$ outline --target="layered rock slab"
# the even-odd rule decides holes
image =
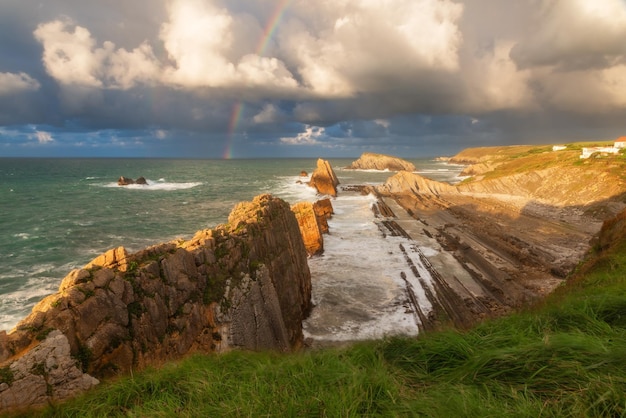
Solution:
[[[265,349],[291,350],[303,345],[302,322],[311,308],[311,281],[306,252],[295,216],[286,202],[268,195],[260,195],[251,202],[240,203],[231,213],[227,224],[199,232],[190,240],[164,243],[130,254],[122,247],[111,250],[64,278],[58,292],[44,299],[8,334],[0,331],[0,370],[8,372],[0,374],[0,405],[25,407],[67,398],[85,389],[98,378],[122,374],[197,351],[207,352],[220,351],[233,347],[256,350]],[[73,364],[80,365],[79,373],[66,369],[85,385],[67,384],[71,379],[55,378],[42,385],[40,378],[30,378],[28,386],[20,383],[20,391],[30,391],[33,396],[16,402],[14,385],[24,381],[11,372],[17,363],[28,361],[24,368],[50,374],[31,354],[42,348],[51,336],[66,341]]]
[[[366,152],[361,155],[359,159],[353,162],[346,168],[351,169],[374,170],[407,171],[415,171],[415,165],[403,159],[389,155]]]

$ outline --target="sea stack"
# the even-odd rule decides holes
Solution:
[[[339,182],[329,162],[322,159],[318,159],[316,168],[312,174],[309,186],[316,188],[319,193],[329,195],[333,197],[337,196],[337,186]]]

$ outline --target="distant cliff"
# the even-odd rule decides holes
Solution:
[[[617,198],[626,191],[626,179],[623,174],[626,170],[626,159],[620,156],[585,160],[579,160],[580,151],[574,150],[552,152],[551,147],[522,146],[473,148],[462,151],[449,160],[453,163],[471,163],[462,174],[470,177],[455,186],[426,179],[414,173],[399,173],[389,178],[380,191],[399,193],[405,192],[439,194],[458,193],[469,195],[511,196],[525,200],[556,206],[586,205]]]
[[[131,254],[122,247],[108,251],[80,269],[72,271],[63,279],[58,292],[44,299],[8,334],[0,331],[0,409],[42,404],[72,396],[98,383],[97,378],[123,374],[197,351],[208,352],[237,347],[254,350],[271,349],[286,351],[300,347],[303,341],[302,322],[311,308],[311,281],[306,252],[295,215],[286,202],[268,195],[260,195],[251,202],[241,203],[231,212],[227,224],[199,232],[190,240],[159,244]]]
[[[359,159],[353,162],[346,168],[351,169],[387,170],[394,171],[415,171],[415,166],[411,163],[403,159],[387,155],[366,152],[361,155]]]

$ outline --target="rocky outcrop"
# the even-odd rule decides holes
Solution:
[[[312,202],[301,202],[292,206],[292,210],[296,217],[307,252],[311,256],[323,252],[324,248],[323,234],[329,233],[328,219],[333,215],[333,208],[329,198]]]
[[[289,350],[299,348],[303,343],[302,322],[311,308],[311,284],[306,252],[295,216],[286,202],[268,195],[260,195],[252,201],[237,205],[230,214],[227,224],[199,232],[190,240],[164,243],[130,254],[122,247],[111,250],[64,278],[58,292],[44,299],[8,334],[0,332],[0,404],[23,407],[66,398],[96,383],[92,377],[101,378],[125,373],[198,351],[207,352],[222,351],[232,346],[255,350],[268,349]],[[49,337],[60,347],[67,342],[69,355],[74,363],[80,365],[80,374],[68,367],[65,378],[57,377],[48,363],[41,366],[35,350],[44,351]],[[24,378],[16,371],[20,362],[27,362],[21,369],[35,370],[42,378]],[[18,381],[20,391],[28,391],[29,396],[17,402],[15,396]]]
[[[0,373],[0,407],[1,411],[32,405],[42,405],[47,403],[52,394],[57,399],[68,398],[91,388],[98,384],[98,380],[80,370],[75,358],[71,356],[70,346],[66,336],[57,330],[53,330],[45,337],[42,342],[5,368]]]
[[[311,202],[300,202],[291,207],[296,217],[307,253],[311,256],[322,252],[324,248],[323,243],[322,231],[319,224]]]
[[[560,207],[578,205],[585,205],[610,199],[623,193],[626,188],[626,182],[622,179],[616,177],[606,170],[597,170],[584,167],[564,165],[541,169],[531,170],[494,178],[486,178],[481,180],[459,184],[457,189],[464,194],[480,194],[516,196],[524,199]]]
[[[414,173],[410,173],[406,171],[402,171],[387,179],[383,185],[377,187],[377,191],[384,195],[399,194],[430,194],[436,196],[442,194],[457,193],[457,189],[453,186],[449,184],[431,180]]]
[[[328,233],[329,231],[328,221],[332,216],[334,212],[330,198],[326,198],[313,202],[313,210],[317,219],[318,224],[322,233]]]
[[[123,176],[121,176],[118,180],[118,185],[121,186],[130,185],[135,184],[146,185],[148,184],[145,178],[144,177],[140,177],[136,180]]]
[[[319,193],[329,195],[335,197],[337,194],[337,187],[339,182],[329,162],[322,159],[318,159],[316,168],[312,174],[309,182],[309,186],[316,188]]]
[[[351,163],[351,165],[345,168],[352,169],[386,170],[395,171],[415,171],[415,166],[411,163],[403,159],[387,155],[366,152],[361,155],[359,159]]]

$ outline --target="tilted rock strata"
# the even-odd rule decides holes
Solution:
[[[416,167],[412,163],[397,157],[386,155],[366,152],[361,155],[359,159],[351,163],[352,164],[346,168],[351,169],[367,169],[371,170],[410,171],[415,171]]]
[[[324,246],[323,234],[328,233],[329,229],[327,220],[332,216],[333,208],[329,198],[313,202],[301,202],[292,206],[292,210],[296,217],[307,252],[310,256],[323,252]]]
[[[319,226],[322,233],[328,233],[329,231],[328,221],[332,216],[334,212],[331,201],[329,198],[318,200],[313,203],[313,209],[315,213],[317,220]]]
[[[72,358],[83,367],[79,379],[93,383],[91,375],[99,378],[125,373],[198,351],[221,351],[233,346],[254,350],[267,349],[289,350],[300,347],[303,341],[302,322],[311,308],[311,283],[306,252],[296,219],[286,202],[268,195],[260,195],[252,201],[237,205],[229,216],[228,224],[197,232],[191,240],[159,244],[129,255],[122,247],[109,251],[80,269],[70,272],[62,282],[58,293],[48,296],[34,307],[32,313],[19,323],[11,333],[0,332],[0,370],[12,369],[17,362],[24,361],[50,337],[66,339]],[[66,385],[63,379],[50,380],[43,386],[33,378],[33,385],[21,389],[34,392],[25,402],[34,405],[71,396],[85,387]],[[0,402],[15,404],[13,386],[18,380],[0,382]],[[28,366],[39,370],[38,362]],[[45,366],[42,372],[52,373]]]
[[[316,188],[319,193],[329,195],[335,197],[337,194],[337,187],[339,182],[333,169],[329,162],[322,159],[318,159],[316,168],[312,174],[309,182],[309,186]]]
[[[377,187],[378,192],[384,195],[399,194],[428,194],[437,195],[445,193],[457,193],[457,189],[453,186],[449,184],[431,180],[414,173],[410,173],[406,171],[402,171],[387,179],[383,185]]]

